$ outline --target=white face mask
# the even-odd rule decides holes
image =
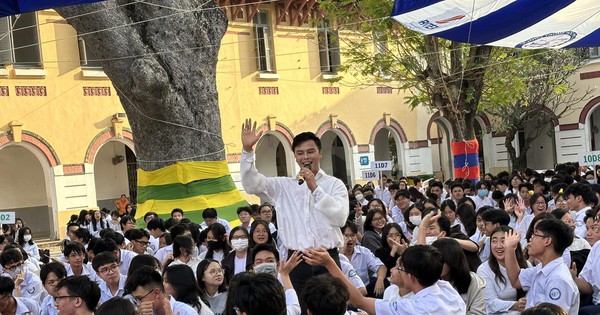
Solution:
[[[23,238],[25,242],[29,242],[32,238],[32,236],[30,235],[24,235]]]
[[[361,194],[357,194],[356,193],[355,198],[359,201],[363,200],[363,195]]]
[[[421,216],[411,216],[410,215],[409,220],[413,225],[418,226],[420,223],[422,219]]]
[[[274,277],[278,276],[277,275],[277,264],[275,263],[263,263],[259,265],[254,267],[254,272],[257,273],[264,273],[272,275]]]
[[[21,266],[17,266],[13,272],[13,270],[9,270],[8,273],[14,281],[17,277],[17,275],[22,273],[23,271],[23,267]]]
[[[233,239],[231,242],[232,246],[235,251],[243,251],[247,249],[248,247],[249,240],[246,238],[244,239]]]
[[[428,236],[427,238],[426,236],[426,241],[425,241],[427,245],[431,245],[433,242],[437,240],[437,236]]]

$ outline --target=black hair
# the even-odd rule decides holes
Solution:
[[[222,224],[218,223],[214,223],[207,228],[208,232],[212,232],[213,236],[216,240],[216,247],[208,246],[208,250],[204,258],[213,258],[214,250],[222,250],[225,256],[230,252],[231,248],[226,237],[227,232]]]
[[[85,255],[86,253],[85,247],[81,244],[73,242],[66,244],[64,247],[63,253],[65,257],[68,257],[72,252],[79,253]]]
[[[481,214],[481,217],[483,221],[491,222],[493,224],[508,225],[510,222],[510,218],[509,214],[505,211],[500,209],[491,209],[487,211],[486,211]]]
[[[372,225],[373,219],[375,214],[380,214],[385,220],[386,216],[385,212],[381,213],[383,212],[376,210],[369,210],[367,213],[363,227],[364,232],[370,231],[374,231],[374,227]]]
[[[182,235],[184,234],[186,230],[191,232],[191,228],[188,224],[184,223],[177,223],[177,224],[171,227],[170,230],[170,231],[172,238],[175,238],[177,236]]]
[[[454,201],[450,199],[447,199],[443,201],[440,206],[440,208],[445,214],[445,209],[446,207],[450,208],[454,213],[455,211],[456,213],[457,209],[456,205]]]
[[[200,291],[192,268],[184,264],[180,264],[178,265],[172,265],[165,268],[163,272],[163,277],[171,286],[175,292],[173,297],[178,301],[189,305],[193,307],[197,310],[201,310],[202,306],[199,299],[200,295]]]
[[[520,314],[522,315],[568,315],[569,313],[560,306],[548,302],[544,302],[529,308],[525,310]]]
[[[467,293],[471,280],[470,270],[464,251],[456,240],[449,238],[442,238],[433,242],[432,246],[436,247],[442,253],[445,262],[449,270],[449,280],[457,290],[459,294],[463,294]]]
[[[476,220],[476,213],[473,207],[467,203],[463,203],[457,207],[456,212],[457,215],[460,219],[460,221],[463,225],[466,231],[468,236],[474,235],[477,229]]]
[[[128,231],[129,233],[129,239],[130,241],[134,240],[138,240],[143,238],[145,237],[149,239],[150,238],[150,234],[144,229],[132,229]]]
[[[526,232],[526,235],[525,239],[528,240],[530,239],[532,234],[534,233],[534,229],[537,223],[537,222],[548,219],[556,219],[556,218],[552,213],[544,212],[537,215],[535,215],[530,223],[528,228]]]
[[[81,210],[78,217],[77,222],[81,227],[86,226],[88,223],[84,217],[90,213],[86,210],[84,209],[82,210]]]
[[[91,210],[90,214],[91,216],[91,220],[89,225],[87,226],[91,226],[91,227],[93,231],[97,231],[97,226],[95,225],[99,222],[95,220],[95,214],[96,212],[100,212],[101,214],[101,219],[99,220],[100,224],[100,229],[102,230],[106,228],[107,226],[107,224],[102,216],[102,212],[101,212],[98,210]]]
[[[98,239],[98,240],[93,249],[94,255],[97,256],[98,254],[106,251],[111,252],[117,251],[118,249],[116,242],[111,238],[107,238],[105,239]]]
[[[54,273],[59,279],[65,278],[67,276],[67,272],[65,267],[62,263],[58,262],[52,262],[45,264],[41,267],[40,274],[40,278],[43,284],[44,283],[45,283],[47,278],[50,273]]]
[[[18,248],[6,249],[5,247],[5,250],[0,253],[0,263],[2,266],[6,266],[17,262],[23,261],[24,259],[23,255],[20,249]]]
[[[220,262],[213,259],[204,259],[197,265],[196,271],[197,283],[200,290],[200,294],[203,299],[207,299],[208,295],[206,291],[206,285],[203,279],[204,273],[213,262],[218,264],[221,266]],[[218,287],[217,292],[227,292],[227,284],[224,277],[223,283]]]
[[[96,315],[112,315],[116,314],[123,315],[137,315],[134,305],[128,300],[122,297],[116,296],[102,303],[94,313]]]
[[[129,222],[131,221],[131,222],[135,224],[136,223],[136,219],[135,221],[134,217],[128,215],[124,215],[121,219],[119,223],[120,223],[121,228]]]
[[[251,225],[250,235],[249,242],[249,248],[253,248],[256,244],[254,240],[253,236],[257,227],[261,225],[266,229],[267,237],[267,244],[274,244],[274,241],[272,236],[270,232],[269,224],[266,221],[262,220],[254,220]]]
[[[387,241],[388,234],[389,234],[391,229],[394,228],[398,231],[402,240],[403,241],[407,244],[409,244],[408,240],[404,234],[399,224],[395,222],[391,223],[389,223],[383,228],[382,235],[381,250],[382,250],[389,255],[391,251],[391,249]]]
[[[12,278],[3,276],[0,276],[0,295],[12,295],[13,291],[15,288],[15,284]]]
[[[453,182],[451,186],[450,192],[451,190],[451,193],[454,189],[455,188],[462,188],[460,189],[464,191],[464,190],[463,186],[461,182]]]
[[[241,206],[243,207],[238,207],[236,211],[237,215],[239,216],[241,212],[247,212],[251,215],[253,212],[252,208],[251,208],[248,206]]]
[[[420,213],[421,211],[421,217],[424,209],[421,207],[417,206],[417,204],[412,204],[404,211],[403,215],[405,224],[408,225],[406,226],[412,230],[416,227],[411,221],[410,223],[410,212],[413,208],[419,210]]]
[[[164,288],[162,278],[159,272],[150,266],[142,266],[136,270],[127,278],[125,286],[125,295],[130,294],[135,291],[139,286],[147,290],[152,290],[158,288],[164,293]]]
[[[277,263],[278,261],[279,263],[280,259],[279,252],[275,246],[271,244],[258,244],[252,248],[252,264],[254,264],[254,261],[257,254],[258,253],[262,251],[268,251],[274,254]]]
[[[398,190],[395,195],[394,198],[396,201],[399,197],[403,197],[407,199],[410,199],[410,193],[405,189],[400,189],[402,190]]]
[[[594,193],[591,187],[588,183],[575,183],[575,184],[568,186],[565,191],[564,194],[567,198],[569,195],[573,195],[574,197],[581,196],[583,201],[586,205],[591,203],[592,202]]]
[[[153,230],[158,229],[163,232],[166,232],[165,223],[163,219],[158,217],[155,217],[147,223],[147,229],[149,230]]]
[[[436,222],[439,227],[441,233],[442,231],[446,233],[446,237],[450,235],[451,225],[451,223],[449,219],[444,215],[443,215],[438,218]],[[436,210],[433,209],[425,209],[422,213],[422,217],[426,216],[426,215],[431,212]]]
[[[319,137],[315,134],[311,132],[304,132],[297,135],[293,138],[292,147],[292,151],[296,152],[295,151],[295,148],[301,144],[307,141],[313,140],[315,143],[318,149],[318,151],[321,151],[321,141]]]
[[[72,296],[76,296],[81,298],[85,302],[86,306],[89,311],[94,311],[96,307],[101,296],[101,292],[99,287],[97,283],[93,281],[87,276],[70,276],[60,280],[55,288],[58,292],[61,288],[65,288],[68,294]]]
[[[464,196],[464,197],[457,201],[457,206],[459,206],[463,204],[468,203],[474,208],[476,207],[476,203],[468,196]]]
[[[120,216],[120,212],[119,214],[118,210],[112,210],[112,212],[111,210],[109,214],[111,217],[115,216],[119,217]]]
[[[79,228],[80,227],[78,223],[73,222],[69,222],[71,223],[68,223],[66,229],[67,227],[67,232],[69,228],[75,226]]]
[[[423,287],[430,287],[440,279],[444,263],[444,258],[439,250],[432,246],[428,245],[416,245],[408,247],[400,258],[405,272],[414,276]]]
[[[101,267],[110,264],[114,263],[119,264],[119,258],[112,252],[101,252],[103,253],[96,254],[93,260],[92,261],[92,266],[94,270],[94,271],[98,272]]]
[[[249,315],[286,315],[286,307],[285,294],[282,286],[279,281],[272,276],[267,274],[245,273],[239,273],[234,276],[231,281],[231,289],[228,295],[226,304],[232,308],[237,307],[240,312],[244,312]]]
[[[179,212],[182,216],[184,215],[184,211],[182,209],[178,208],[174,208],[171,212],[171,218],[172,218],[174,213]]]
[[[496,186],[502,185],[509,186],[509,182],[506,178],[502,177],[502,178],[497,179],[495,183]]]
[[[175,237],[173,241],[173,254],[174,258],[178,258],[181,254],[181,249],[185,249],[188,255],[192,256],[192,251],[194,244],[194,243],[191,237],[183,235],[178,235],[180,236]]]
[[[309,309],[313,315],[343,315],[346,313],[347,305],[347,301],[349,298],[349,292],[344,283],[340,280],[328,274],[322,274],[311,278],[306,281],[304,288],[299,297],[306,303],[308,311]]]
[[[492,192],[492,196],[491,197],[494,201],[498,201],[502,199],[504,197],[504,193],[498,190],[496,190]]]
[[[507,280],[504,276],[500,270],[499,263],[495,256],[492,254],[490,254],[488,260],[488,264],[491,270],[495,276],[495,281],[503,284],[507,286]],[[527,268],[528,266],[527,261],[524,256],[519,242],[515,251],[517,262],[520,268]],[[503,234],[514,229],[506,225],[502,225],[495,228],[490,235],[490,246],[492,237],[496,233],[500,232]],[[518,295],[524,296],[524,292],[520,288],[518,291]]]
[[[429,183],[429,188],[436,187],[438,187],[443,190],[443,183],[439,181],[433,181]]]
[[[552,240],[553,249],[558,255],[562,255],[565,249],[571,245],[574,237],[574,233],[565,223],[560,220],[556,219],[547,219],[539,222],[534,229],[540,231],[546,236],[550,237]]]
[[[240,225],[235,227],[230,231],[229,236],[229,240],[230,244],[233,238],[233,235],[238,231],[243,231],[244,234],[248,240],[250,239],[250,235],[247,229]]]
[[[358,232],[358,230],[357,225],[350,221],[346,221],[346,223],[340,228],[342,233],[343,234],[347,227],[348,228],[352,231],[352,233],[357,234]]]
[[[33,238],[26,242],[24,239],[25,232],[27,232],[27,231],[32,235],[31,229],[28,227],[23,227],[19,229],[18,234],[18,239],[17,237],[18,242],[17,242],[20,246],[24,246],[25,244],[34,245]]]
[[[555,218],[561,220],[563,216],[570,212],[567,211],[559,208],[555,209],[550,213],[555,217]]]
[[[133,257],[129,266],[127,277],[131,276],[132,273],[136,270],[137,270],[143,266],[148,266],[153,268],[162,269],[161,263],[156,257],[146,254],[140,254],[142,255],[137,255]]]
[[[147,217],[152,216],[155,218],[159,217],[157,216],[159,215],[155,212],[152,211],[145,213],[143,217],[144,221],[146,221]]]
[[[206,209],[202,211],[202,218],[204,219],[211,218],[217,218],[218,214],[216,209],[214,208],[206,208]]]

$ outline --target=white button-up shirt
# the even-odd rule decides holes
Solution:
[[[379,267],[384,265],[381,260],[374,255],[369,249],[359,245],[355,245],[353,253],[350,261],[355,270],[365,285],[368,285],[370,281],[370,274],[376,275]]]
[[[128,250],[120,249],[120,265],[119,263],[120,273],[123,275],[127,275],[128,273],[129,266],[133,257],[137,256],[137,253]]]
[[[41,306],[41,315],[58,315],[58,311],[56,307],[55,306],[55,300],[53,296],[49,295],[47,295],[42,302],[40,306]]]
[[[593,289],[593,303],[597,305],[600,304],[600,275],[598,274],[600,271],[600,242],[596,242],[592,248],[589,254],[586,262],[579,276],[589,283]]]
[[[423,289],[410,297],[395,300],[391,302],[379,299],[375,301],[375,313],[378,315],[408,315],[423,314],[438,315],[461,314],[466,314],[466,306],[463,300],[456,290],[446,281],[440,280],[433,285]]]
[[[171,295],[170,299],[170,303],[172,311],[172,314],[187,315],[197,315],[198,313],[190,306],[184,303],[176,301]]]
[[[14,297],[16,301],[16,308],[15,315],[29,314],[34,315],[40,314],[38,303],[39,302],[32,300],[34,299],[19,297]]]
[[[168,245],[164,247],[159,249],[158,250],[155,255],[155,259],[156,257],[161,263],[162,264],[165,259],[168,255],[173,253],[173,245]]]
[[[345,275],[356,288],[361,288],[365,287],[365,285],[360,277],[359,277],[350,261],[345,255],[339,255],[340,264],[341,268],[342,271]]]
[[[40,277],[35,274],[27,269],[23,269],[24,275],[24,280],[20,286],[21,297],[27,298],[31,298],[33,300],[38,304],[43,300],[41,295],[45,293]],[[11,277],[8,273],[3,273],[2,276]]]
[[[293,250],[302,250],[313,247],[324,247],[328,249],[343,247],[343,236],[340,229],[345,223],[348,215],[348,192],[342,181],[332,176],[327,175],[322,169],[314,176],[318,187],[311,193],[306,184],[298,185],[297,179],[282,177],[267,177],[259,173],[254,166],[254,154],[243,151],[240,166],[240,172],[242,184],[247,193],[256,194],[266,197],[274,202],[277,210],[277,221],[279,229],[278,235],[286,248]]]
[[[83,270],[81,275],[84,276],[88,276],[92,281],[97,282],[101,281],[101,280],[97,275],[90,263],[86,264],[83,264]],[[74,273],[70,264],[66,264],[65,268],[67,272],[67,276],[72,276],[75,274]]]
[[[579,291],[572,277],[568,267],[564,263],[563,258],[561,256],[542,267],[540,263],[536,267],[521,269],[519,276],[519,280],[523,289],[528,291],[526,298],[526,308],[532,307],[543,302],[547,302],[558,305],[568,312],[572,315],[578,315],[580,298]]]
[[[586,238],[587,228],[584,220],[586,215],[586,212],[592,208],[590,207],[586,207],[578,211],[573,215],[574,219],[576,225],[574,233],[576,237],[583,239],[585,239]]]
[[[114,297],[122,297],[124,294],[124,288],[127,277],[123,275],[120,275],[119,283],[118,284],[118,288],[114,295],[112,294],[110,289],[107,283],[104,281],[100,279],[99,286],[101,292],[101,296],[99,302],[101,304],[105,302]]]
[[[484,296],[486,303],[486,310],[488,314],[519,314],[519,312],[515,310],[509,310],[517,300],[517,290],[511,286],[510,280],[509,280],[506,268],[499,264],[500,273],[504,276],[505,283],[500,282],[490,267],[488,260],[479,266],[477,273],[480,276],[486,281],[486,285],[484,289]]]
[[[226,220],[221,218],[217,218],[217,223],[219,223],[224,226],[225,229],[228,234],[231,232],[231,228],[230,223]],[[204,220],[200,225],[201,229],[203,230],[207,228],[208,228],[208,226],[206,222]]]

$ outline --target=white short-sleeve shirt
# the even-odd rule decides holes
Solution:
[[[375,313],[378,315],[409,315],[424,314],[437,315],[460,314],[466,314],[466,305],[457,291],[453,288],[451,284],[440,279],[438,282],[414,294],[414,296],[396,300],[390,302],[383,300],[376,300],[375,305]]]
[[[589,254],[586,262],[579,276],[589,283],[593,289],[593,303],[597,305],[600,304],[600,275],[598,274],[600,271],[600,242],[596,242]]]

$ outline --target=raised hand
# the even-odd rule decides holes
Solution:
[[[313,266],[325,266],[331,263],[335,264],[334,260],[324,248],[310,248],[303,251],[303,258],[306,263]]]
[[[298,251],[295,251],[288,259],[287,261],[281,261],[279,270],[281,275],[289,275],[294,268],[301,262],[302,258],[302,252]]]
[[[427,227],[437,221],[441,216],[442,215],[440,210],[435,210],[430,212],[422,218],[422,220],[419,226],[419,228],[427,229]]]
[[[262,131],[258,132],[256,131],[257,123],[255,120],[253,124],[251,119],[246,119],[242,125],[242,129],[241,138],[244,151],[249,152],[253,151],[253,147],[258,141],[263,133]]]
[[[408,247],[402,239],[399,242],[393,239],[390,239],[393,245],[391,251],[390,256],[394,257],[397,253],[398,254],[402,255],[403,253],[407,248]]]
[[[526,210],[525,204],[523,200],[518,200],[516,204],[513,205],[514,209],[514,212],[518,219],[522,219],[525,214]]]
[[[506,249],[506,250],[510,250],[514,251],[517,247],[517,246],[520,242],[521,238],[521,233],[515,233],[515,231],[513,230],[509,230],[511,231],[505,232],[505,236],[504,245]]]

